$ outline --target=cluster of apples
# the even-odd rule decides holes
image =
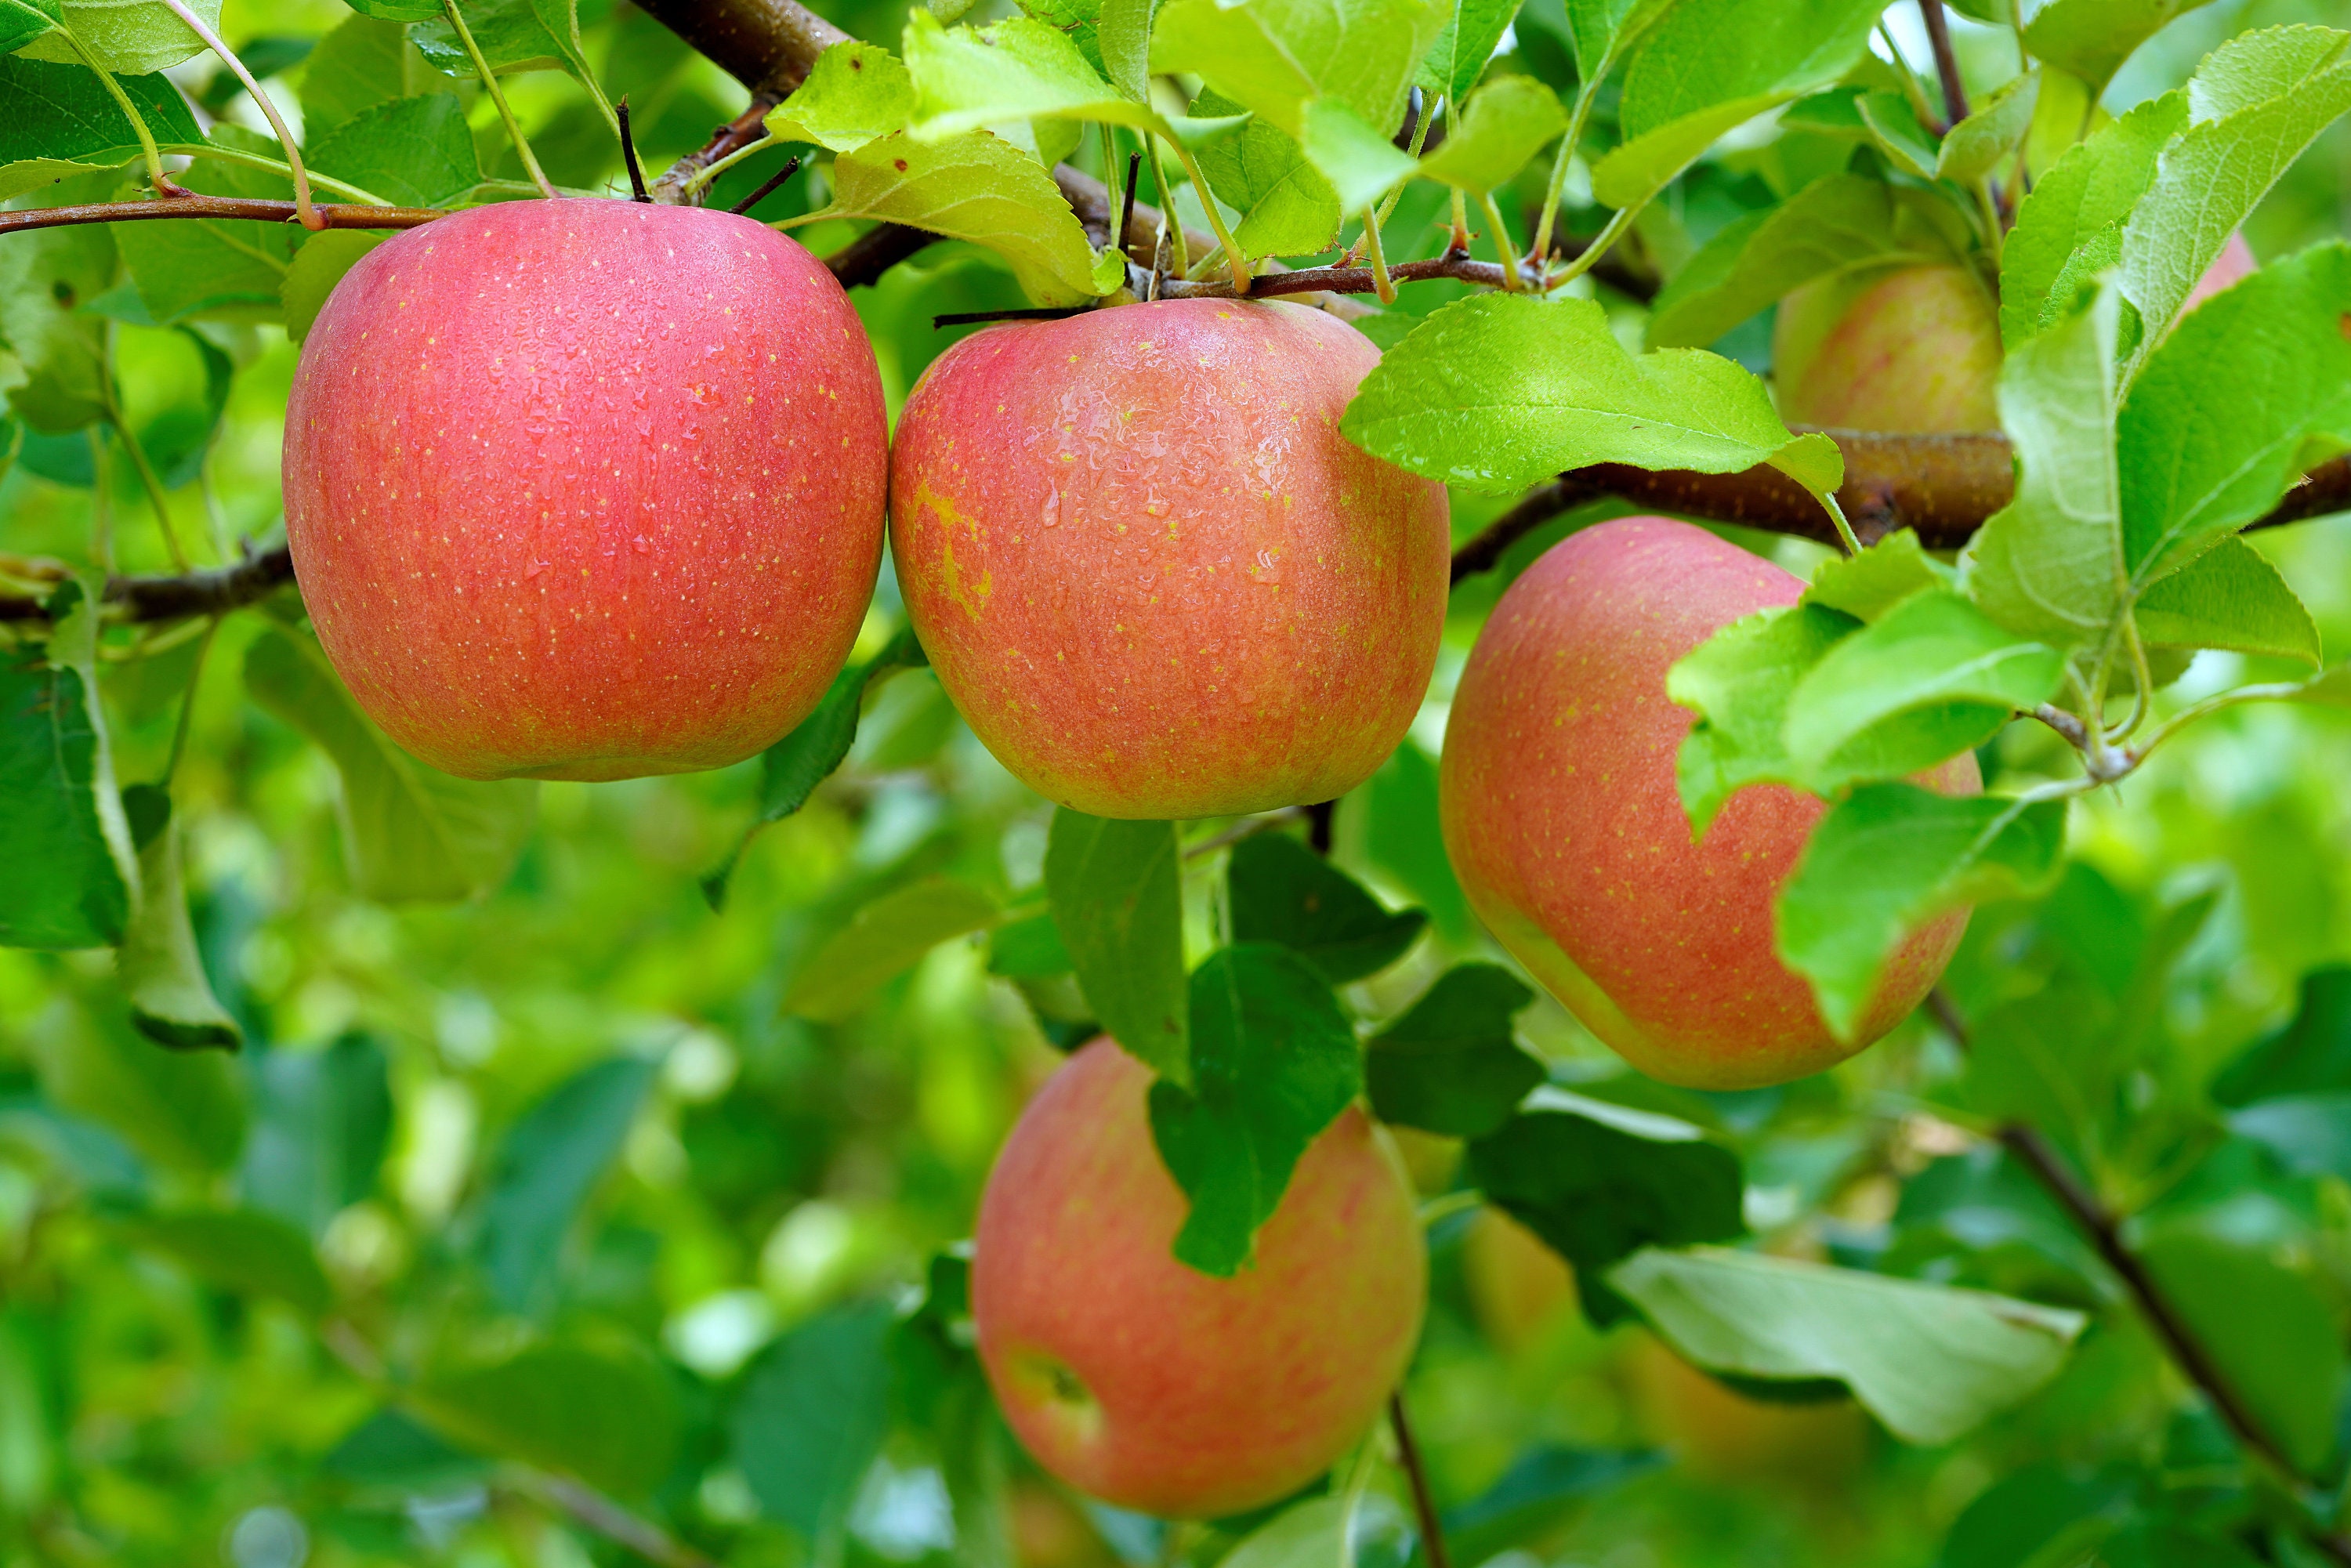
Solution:
[[[1338,420],[1377,350],[1343,321],[1297,305],[1194,300],[1132,306],[975,334],[933,363],[890,434],[872,348],[841,287],[804,248],[755,222],[708,210],[553,199],[465,211],[388,241],[352,268],[316,320],[291,392],[284,460],[288,542],[321,644],[364,710],[415,756],[460,777],[606,779],[726,766],[762,750],[809,714],[845,662],[867,610],[887,528],[906,608],[948,695],[1006,768],[1050,800],[1099,816],[1211,817],[1332,799],[1363,782],[1404,736],[1427,688],[1446,614],[1450,528],[1445,490],[1354,448]],[[1443,832],[1464,886],[1492,933],[1612,1047],[1659,1079],[1719,1088],[1782,1081],[1849,1055],[1772,950],[1771,904],[1823,807],[1778,787],[1743,790],[1696,844],[1675,792],[1675,752],[1692,718],[1665,696],[1666,669],[1722,625],[1802,591],[1791,575],[1686,523],[1635,517],[1583,531],[1548,553],[1502,596],[1461,678],[1442,764]],[[1030,1103],[989,1177],[972,1283],[981,1351],[1008,1416],[1042,1464],[1097,1497],[1169,1516],[1222,1516],[1280,1499],[1324,1471],[1374,1418],[1417,1340],[1427,1265],[1411,1184],[1385,1134],[1352,1109],[1313,1143],[1242,1276],[1213,1281],[1169,1256],[1185,1202],[1151,1145],[1147,1070],[1103,1040],[1079,1051]],[[1990,427],[2000,344],[1990,294],[1958,269],[1920,269],[1783,310],[1782,398],[1792,420],[1898,430]],[[1961,915],[1913,936],[1859,1036],[1865,1044],[1919,1001],[1959,938]],[[1975,789],[1970,758],[1937,782]]]

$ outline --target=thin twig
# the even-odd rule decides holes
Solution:
[[[190,219],[237,219],[273,223],[298,221],[298,209],[294,202],[185,193],[162,198],[0,212],[0,234],[85,224]],[[358,204],[314,204],[312,210],[323,229],[408,229],[449,214],[441,210]]]
[[[717,1568],[716,1563],[585,1485],[562,1477],[525,1470],[518,1489],[557,1508],[585,1527],[663,1568]]]
[[[1002,322],[1058,320],[1087,313],[1091,307],[1026,308],[940,314],[933,318],[935,329],[954,326]]]
[[[779,188],[799,170],[802,161],[799,155],[794,155],[773,175],[749,194],[728,210],[736,215],[746,215],[764,199]]]
[[[1400,1461],[1410,1484],[1423,1552],[1429,1568],[1449,1568],[1449,1559],[1441,1524],[1421,1458],[1408,1420],[1401,1390],[1391,1395],[1388,1409]]]
[[[1337,802],[1334,799],[1309,805],[1304,808],[1309,826],[1309,847],[1317,853],[1328,857],[1333,846],[1333,825]]]
[[[1952,44],[1943,0],[1918,0],[1918,6],[1929,37],[1949,124],[1954,126],[1969,117],[1968,99]]]
[[[457,0],[444,0],[444,11],[453,30],[470,58],[480,79],[506,129],[528,178],[546,198],[553,198],[558,193],[542,171],[493,70],[464,19]]]
[[[235,53],[182,0],[163,0],[164,5],[222,61],[245,88],[275,132],[287,157],[299,223],[315,232],[323,228],[311,200],[310,187],[298,146],[277,107]]]
[[[1185,846],[1182,852],[1183,858],[1188,860],[1208,854],[1267,830],[1286,824],[1304,815],[1307,808],[1286,807],[1243,818],[1217,832]]]

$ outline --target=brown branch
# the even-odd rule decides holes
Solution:
[[[1954,51],[1943,0],[1918,0],[1918,5],[1931,45],[1949,125],[1956,125],[1969,116],[1969,107],[1965,89]]]
[[[0,213],[0,234],[85,224],[207,218],[275,222],[298,222],[295,202],[185,193],[170,197],[101,204],[33,208]],[[352,204],[314,204],[313,211],[329,229],[408,229],[446,215],[442,210]]]
[[[665,204],[688,204],[692,200],[685,189],[688,180],[726,156],[767,140],[766,116],[787,94],[754,91],[749,107],[734,120],[715,129],[711,140],[702,148],[679,159],[654,182],[651,192],[655,202]]]
[[[1250,279],[1249,298],[1311,293],[1353,295],[1376,292],[1374,275],[1369,267],[1332,266],[1267,273]],[[1396,283],[1450,278],[1499,288],[1504,272],[1498,263],[1473,259],[1457,251],[1440,257],[1398,264],[1388,268],[1389,277]],[[1229,277],[1195,281],[1170,278],[1162,284],[1161,298],[1232,298],[1237,293]],[[1531,282],[1536,275],[1521,267],[1521,277]]]
[[[1429,1568],[1449,1568],[1449,1561],[1439,1517],[1400,1391],[1392,1394],[1388,1408],[1391,1425],[1397,1444],[1399,1462],[1406,1474],[1412,1493],[1424,1559]]]
[[[2013,459],[2008,442],[2000,434],[1908,435],[1838,430],[1828,432],[1844,455],[1847,480],[1836,495],[1865,545],[1907,527],[1928,549],[1959,549],[2013,494]],[[1768,466],[1726,475],[1646,471],[1618,465],[1598,465],[1565,475],[1539,488],[1455,553],[1454,581],[1492,569],[1510,545],[1566,510],[1607,495],[1696,520],[1727,523],[1835,544],[1834,528],[1815,500],[1793,481]],[[2277,526],[2351,508],[2351,459],[2335,458],[2306,473],[2272,511],[2247,526],[2248,529]]]
[[[849,39],[850,35],[794,0],[639,0],[640,7],[758,95],[772,95],[771,102],[778,102],[798,87],[826,48]]]
[[[940,236],[920,230],[886,223],[864,233],[824,260],[844,288],[872,285],[892,267],[937,242]]]
[[[110,619],[133,622],[168,622],[225,613],[259,601],[295,580],[289,551],[282,545],[225,568],[203,570],[175,576],[132,576],[110,578],[103,593],[104,603],[115,608]],[[45,622],[48,617],[41,601],[28,596],[0,595],[0,622]]]

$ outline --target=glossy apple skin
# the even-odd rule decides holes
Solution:
[[[1363,452],[1339,434],[1339,417],[1378,351],[1337,318],[1296,305],[1197,299],[1124,306],[1050,323],[998,325],[954,345],[929,368],[902,413],[892,456],[892,549],[906,606],[941,681],[983,743],[1021,780],[1056,802],[1104,817],[1177,820],[1332,800],[1368,778],[1401,738],[1421,704],[1437,652],[1448,588],[1449,519],[1444,489]]]
[[[1791,423],[1912,434],[1999,430],[1995,391],[2002,357],[1996,298],[1971,269],[1952,264],[1820,280],[1793,291],[1781,303],[1774,328],[1774,386],[1781,415]]]
[[[1666,695],[1667,668],[1723,625],[1764,608],[1795,602],[1804,584],[1778,568],[1694,526],[1648,516],[1602,523],[1555,545],[1504,593],[1469,656],[1452,706],[1440,771],[1440,815],[1447,848],[1471,904],[1495,937],[1598,1037],[1642,1071],[1670,1083],[1719,1089],[1768,1085],[1821,1071],[1863,1049],[1907,1014],[1938,978],[1965,928],[1964,911],[1934,920],[1899,946],[1851,1042],[1838,1041],[1820,1016],[1807,983],[1782,965],[1775,953],[1772,904],[1825,807],[1816,797],[1778,786],[1750,786],[1732,796],[1697,844],[1676,788],[1676,754],[1696,716]],[[1956,794],[1980,788],[1973,756],[1961,755],[1924,782]]]
[[[970,1286],[980,1354],[1006,1417],[1040,1464],[1071,1485],[1118,1506],[1168,1517],[1221,1517],[1282,1499],[1329,1468],[1371,1425],[1403,1374],[1420,1333],[1427,1259],[1413,1193],[1395,1150],[1359,1110],[1350,1108],[1308,1147],[1274,1216],[1259,1232],[1255,1260],[1228,1281],[1178,1264],[1169,1251],[1188,1208],[1153,1143],[1146,1110],[1151,1071],[1103,1038],[1078,1051],[1031,1100],[999,1155],[982,1197]]]
[[[882,388],[870,345],[840,286],[817,259],[760,224],[722,213],[611,200],[519,201],[470,209],[396,236],[369,254],[338,284],[307,340],[289,398],[283,469],[287,529],[297,576],[328,655],[364,710],[400,744],[431,765],[466,778],[611,779],[721,767],[759,751],[807,716],[845,660],[871,597],[884,527],[887,436]]]

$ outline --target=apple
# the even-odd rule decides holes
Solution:
[[[810,713],[846,659],[872,592],[884,525],[887,440],[882,387],[870,345],[839,283],[803,247],[756,222],[720,212],[610,200],[559,199],[506,203],[465,210],[395,236],[365,256],[335,287],[306,340],[289,398],[283,469],[287,534],[298,582],[328,656],[362,708],[398,743],[430,765],[464,777],[605,779],[722,767],[760,751]]]
[[[1255,1260],[1232,1279],[1213,1278],[1176,1261],[1170,1249],[1188,1207],[1154,1145],[1145,1103],[1153,1074],[1104,1037],[1077,1051],[1023,1111],[985,1185],[977,1232],[970,1291],[979,1353],[1006,1418],[1040,1465],[1072,1486],[1118,1506],[1168,1517],[1222,1517],[1280,1500],[1330,1468],[1376,1418],[1410,1358],[1421,1325],[1427,1265],[1414,1196],[1399,1159],[1379,1129],[1352,1107],[1313,1141],[1299,1162],[1278,1209],[1258,1234]]]
[[[1449,524],[1445,489],[1363,452],[1339,434],[1339,416],[1379,353],[1358,331],[1332,316],[1293,304],[1193,298],[1096,310],[1059,321],[998,325],[956,343],[928,368],[901,414],[892,460],[892,549],[905,604],[939,678],[981,741],[1020,780],[1058,803],[1102,817],[1165,820],[1233,814],[1334,799],[1367,779],[1401,739],[1420,706],[1437,655],[1449,587]]]
[[[2000,426],[1995,392],[2001,359],[1997,296],[1971,267],[1951,264],[1863,272],[1823,278],[1792,292],[1780,303],[1773,341],[1774,381],[1780,413],[1790,423],[1911,434],[1998,430]]]
[[[1999,430],[1996,387],[2002,357],[1996,294],[1970,266],[1949,264],[1866,271],[1823,279],[1792,291],[1778,307],[1773,339],[1774,383],[1780,413],[1790,423],[1892,433],[1930,434]],[[2182,313],[2252,272],[2258,264],[2241,234],[2232,234],[2220,255],[2198,280],[2181,306]]]
[[[1938,978],[1965,927],[1964,911],[1939,917],[1908,936],[1894,956],[1852,1041],[1840,1041],[1822,1020],[1806,981],[1782,967],[1775,952],[1772,904],[1825,807],[1816,797],[1781,786],[1750,786],[1735,794],[1696,843],[1675,783],[1677,751],[1696,716],[1667,697],[1667,670],[1725,623],[1800,597],[1800,580],[1700,528],[1657,517],[1632,517],[1589,528],[1552,548],[1504,592],[1472,650],[1454,699],[1440,768],[1439,808],[1444,840],[1469,903],[1497,939],[1600,1039],[1644,1072],[1670,1083],[1719,1089],[1768,1085],[1823,1070],[1864,1048],[1907,1014]],[[1973,757],[1962,754],[1926,781],[1955,794],[1980,787]]]
[[[2256,270],[2259,264],[2241,232],[2232,232],[2222,251],[2190,289],[2181,307],[2181,314],[2193,309],[2205,299],[2231,287]]]

